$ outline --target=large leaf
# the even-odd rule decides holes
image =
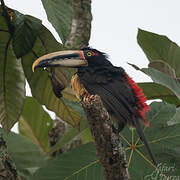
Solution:
[[[61,0],[50,0],[52,1],[46,0],[41,0],[44,7],[46,11],[48,19],[51,23],[58,33],[63,43],[64,44],[69,34],[70,34],[72,22],[73,14],[72,0],[65,0],[67,1]]]
[[[31,97],[26,97],[25,103],[24,106],[20,120],[18,126],[19,124],[19,130],[21,134],[29,138],[42,149],[42,151],[46,152],[48,151],[50,146],[49,147],[48,135],[49,131],[52,127],[53,126],[53,122],[49,115],[35,99]]]
[[[173,78],[155,69],[151,68],[143,68],[142,71],[144,72],[151,77],[151,78],[154,82],[162,85],[170,89],[178,98],[180,101],[180,85],[179,81],[175,78]]]
[[[166,104],[168,103],[154,102],[151,105],[151,111],[147,113],[147,118],[150,123],[150,128],[144,128],[145,134],[149,142],[153,152],[159,164],[159,167],[164,175],[168,176],[173,175],[178,175],[180,167],[180,124],[168,125],[167,122],[175,117],[176,109],[174,105]],[[87,145],[79,147],[68,152],[62,155],[55,160],[49,161],[49,163],[37,171],[31,179],[36,180],[47,179],[79,179],[77,180],[84,179],[101,179],[97,171],[96,167],[100,168],[98,159],[94,158],[95,152],[93,147],[94,154],[92,158],[92,148],[88,143]],[[125,128],[121,134],[122,141],[126,149],[127,154],[128,166],[131,177],[136,180],[142,179],[149,176],[154,173],[159,175],[156,169],[150,160],[149,155],[144,145],[140,140],[135,130],[131,129]],[[89,167],[96,165],[93,170],[96,172],[96,177],[92,177],[93,174],[89,173]],[[169,167],[174,167],[173,171],[163,171],[163,166]],[[84,175],[84,171],[86,171],[86,176]],[[136,170],[141,168],[141,171]],[[93,161],[90,161],[91,157]]]
[[[150,62],[152,62],[158,60],[162,60],[169,64],[175,71],[177,77],[180,77],[180,65],[179,61],[180,55],[180,48],[177,44],[173,42],[165,36],[153,33],[139,29],[137,39],[139,44],[143,50]]]
[[[148,64],[148,67],[150,67],[160,71],[172,77],[176,78],[175,70],[168,64],[166,62],[159,60],[155,60],[157,61],[154,61]]]
[[[58,159],[51,160],[44,166],[38,170],[30,180],[51,180],[49,179],[58,180],[69,180],[67,179],[76,180],[104,180],[104,177],[102,169],[100,164],[97,158],[95,149],[92,143],[82,145],[63,154],[58,157],[56,158]]]
[[[168,126],[167,122],[173,118],[176,112],[175,106],[162,102],[154,102],[150,105],[151,111],[147,113],[147,119],[150,123],[150,128],[144,128],[144,132],[147,139],[150,145],[152,150],[159,165],[159,167],[163,165],[167,167],[175,167],[173,171],[163,171],[162,173],[167,176],[172,175],[178,175],[180,167],[180,124],[177,124]],[[156,169],[150,160],[149,155],[144,145],[141,141],[135,130],[131,129],[125,128],[121,134],[122,140],[124,145],[125,145],[128,163],[129,171],[133,179],[143,179],[143,177],[150,175],[154,172],[156,173]],[[142,169],[139,171],[136,169]],[[161,170],[162,172],[162,167]]]
[[[160,84],[155,83],[151,82],[147,82],[143,83],[138,83],[138,84],[143,90],[143,92],[148,100],[161,99],[164,101],[165,101],[171,104],[176,104],[176,106],[179,106],[180,104],[180,102],[176,95],[169,89],[167,87],[163,86]]]
[[[52,147],[51,148],[49,152],[50,154],[57,150],[62,148],[69,143],[71,143],[75,137],[80,136],[84,144],[85,143],[92,141],[92,137],[90,132],[89,134],[90,129],[89,131],[88,123],[85,116],[84,112],[81,105],[77,102],[73,102],[66,99],[65,98],[65,102],[78,112],[82,117],[82,119],[80,123],[80,128],[78,129],[71,127],[73,126],[68,125],[64,134],[56,144]]]
[[[12,47],[12,39],[10,36],[10,34],[6,25],[4,17],[2,15],[2,10],[0,6],[0,122],[7,133],[11,128],[18,120],[22,110],[24,102],[25,96],[25,79],[23,71],[21,64],[21,62],[17,60],[13,52]]]
[[[180,108],[177,108],[176,111],[176,113],[173,118],[169,121],[168,122],[169,125],[172,125],[180,123]]]
[[[43,70],[44,69],[38,69],[33,73],[31,68],[33,63],[36,58],[48,53],[56,51],[62,50],[61,44],[58,43],[54,38],[50,32],[44,27],[43,26],[38,35],[38,37],[34,47],[33,48],[32,52],[23,57],[23,61],[22,62],[25,74],[26,77],[31,88],[32,95],[37,99],[40,104],[44,104],[49,110],[54,111],[57,115],[70,124],[74,126],[78,127],[81,119],[81,116],[72,108],[65,103],[62,99],[58,99],[54,94],[51,83],[50,78],[48,75],[48,72]],[[68,85],[72,76],[72,74],[75,72],[71,69],[65,68],[57,68],[56,71],[58,71],[60,75],[62,83],[66,86]],[[66,93],[66,88],[65,91]]]
[[[153,68],[144,68],[140,69],[140,68],[133,64],[129,64],[137,70],[139,70],[151,77],[152,80],[156,83],[164,86],[171,90],[174,94],[175,95],[177,96],[178,100],[180,100],[180,84],[178,79],[176,78],[174,78],[168,75]],[[172,103],[177,104],[177,100],[174,102]],[[162,96],[163,94],[165,92],[162,92]]]
[[[163,170],[163,166],[170,167],[168,168],[174,167],[173,171],[163,171],[162,173],[167,176],[174,175],[174,176],[178,175],[180,166],[180,124],[170,125],[166,124],[170,120],[175,118],[176,109],[174,105],[172,105],[162,102],[153,102],[150,107],[151,107],[151,111],[147,113],[147,119],[150,123],[150,128],[144,128],[145,135],[159,164],[160,169]],[[88,144],[72,150],[62,155],[55,160],[49,161],[49,163],[43,167],[39,169],[31,179],[35,180],[48,179],[79,179],[77,180],[84,179],[82,180],[89,179],[102,179],[99,176],[99,172],[96,167],[100,168],[98,159],[95,158],[95,152],[94,148],[92,149],[91,145]],[[154,173],[159,175],[156,169],[150,160],[149,155],[143,143],[141,142],[136,130],[125,128],[121,134],[122,141],[126,149],[127,158],[128,162],[128,166],[131,177],[136,180],[142,179],[149,176]],[[93,177],[91,176],[95,173],[89,173],[89,167],[94,166],[94,170],[97,176]],[[141,171],[136,170],[141,168]],[[92,156],[94,150],[94,154],[92,158]],[[86,170],[86,176],[84,175]]]
[[[18,12],[19,11],[14,11],[14,19],[15,31],[13,37],[13,49],[15,54],[17,58],[19,58],[31,51],[37,38],[38,31],[40,30],[41,26],[41,21],[38,19],[34,18],[31,16],[25,16]]]
[[[33,143],[32,141],[25,137],[21,135],[11,132],[7,135],[4,133],[3,132],[1,128],[0,131],[3,135],[6,141],[8,149],[8,151],[15,163],[18,170],[22,170],[26,168],[37,168],[41,166],[45,163],[45,159],[46,159],[45,155],[38,146]]]

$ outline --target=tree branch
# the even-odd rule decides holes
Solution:
[[[87,102],[82,102],[82,105],[86,114],[87,118],[91,131],[92,134],[94,138],[94,142],[99,159],[104,169],[105,175],[107,180],[128,180],[130,179],[129,174],[127,168],[127,164],[125,151],[120,140],[120,137],[118,133],[117,134],[112,131],[112,124],[110,120],[109,115],[104,106],[99,96],[97,95],[96,95],[92,97],[94,98],[89,98]]]
[[[69,48],[75,49],[79,49],[83,47],[88,46],[89,38],[90,40],[91,24],[92,17],[91,10],[91,0],[73,0],[74,17],[72,21],[71,33],[69,35],[65,44],[66,47]]]
[[[7,151],[7,147],[5,142],[2,136],[2,134],[0,134],[0,179],[3,180],[19,180],[20,178],[18,176],[16,168],[14,163],[9,156]]]

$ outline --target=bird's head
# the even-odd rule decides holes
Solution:
[[[95,49],[89,48],[84,48],[80,50],[69,50],[56,52],[45,55],[39,58],[33,63],[32,70],[34,71],[36,68],[41,67],[67,67],[76,68],[89,67],[93,67],[111,65],[111,64],[107,59],[106,54],[103,53]]]

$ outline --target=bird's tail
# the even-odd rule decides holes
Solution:
[[[145,145],[150,156],[154,165],[157,167],[158,164],[157,163],[151,149],[149,144],[148,141],[147,141],[141,125],[139,119],[138,119],[134,120],[134,122],[136,127],[137,133],[138,133],[141,140],[144,144]]]

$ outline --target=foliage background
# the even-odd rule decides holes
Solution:
[[[74,115],[76,114],[75,119],[78,120],[78,114],[81,114],[83,119],[80,125],[80,131],[69,126],[63,138],[51,149],[47,139],[48,130],[52,127],[52,121],[50,117],[42,108],[36,100],[30,97],[26,97],[19,125],[20,132],[23,136],[12,133],[6,138],[9,147],[9,151],[16,163],[21,176],[26,179],[27,177],[41,179],[60,178],[66,178],[69,176],[80,179],[86,178],[92,179],[91,175],[94,175],[93,179],[103,179],[103,174],[98,162],[92,143],[88,144],[68,152],[59,158],[52,160],[46,160],[51,153],[61,147],[68,142],[72,141],[77,135],[84,137],[82,142],[86,143],[92,140],[89,134],[86,121],[85,121],[82,110],[76,103],[63,99],[59,102],[53,95],[52,90],[49,89],[50,83],[47,77],[47,73],[40,70],[34,75],[31,71],[31,64],[37,56],[56,50],[60,50],[62,48],[45,28],[39,29],[40,21],[26,16],[20,16],[17,11],[16,17],[19,21],[14,24],[18,27],[12,44],[14,49],[16,49],[16,55],[21,56],[22,51],[20,51],[21,43],[27,38],[20,35],[24,34],[33,34],[37,39],[33,47],[33,53],[31,52],[27,55],[23,56],[22,61],[24,71],[32,89],[33,94],[41,104],[45,104],[50,109],[54,109],[57,113],[61,112],[56,107],[62,106],[63,102],[74,109],[69,111]],[[101,42],[107,41],[108,47],[119,53],[118,56],[112,59],[119,59],[114,63],[122,66],[126,62],[121,60],[122,58],[131,63],[132,67],[128,66],[127,70],[134,78],[134,73],[139,71],[132,71],[133,67],[139,70],[141,77],[143,72],[152,78],[157,84],[152,83],[140,84],[149,99],[159,98],[176,105],[171,105],[166,103],[156,103],[152,104],[151,112],[148,113],[149,120],[152,120],[151,129],[146,129],[148,140],[152,143],[152,147],[155,151],[159,161],[164,163],[168,160],[170,164],[175,162],[176,166],[176,173],[177,175],[180,163],[177,157],[180,157],[179,144],[179,110],[175,106],[179,106],[180,95],[178,77],[179,79],[179,70],[176,65],[178,65],[180,47],[164,36],[161,36],[141,30],[138,31],[138,42],[151,63],[149,68],[140,69],[140,62],[145,62],[146,57],[142,55],[144,60],[136,58],[135,62],[127,60],[131,57],[135,58],[137,56],[133,56],[130,44],[127,40],[127,36],[121,37],[125,34],[121,30],[130,28],[125,26],[118,22],[126,21],[127,24],[133,24],[132,20],[128,21],[123,16],[119,16],[120,18],[112,27],[111,22],[113,18],[108,17],[104,23],[101,17],[101,21],[108,28],[103,28],[105,31],[109,28],[111,35],[101,39]],[[125,129],[122,134],[122,139],[125,141],[130,171],[137,179],[141,178],[145,175],[152,172],[154,168],[148,161],[147,154],[142,154],[145,152],[143,146],[139,141],[135,132]],[[160,22],[161,28],[166,9],[168,4],[161,6],[162,13],[159,17],[155,9],[156,19],[156,23]],[[8,55],[8,60],[2,67],[6,67],[6,63],[11,67],[10,59],[16,60],[10,48]],[[18,82],[22,84],[24,81],[22,73],[22,69],[14,69],[13,73],[20,72]],[[140,164],[144,167],[143,173],[137,173],[134,168]],[[138,147],[135,151],[131,150],[129,146],[132,142],[136,142]],[[1,40],[2,45],[8,42],[8,37],[6,34]],[[39,82],[43,85],[45,81],[47,85],[45,89],[39,86],[41,89],[36,89]],[[67,34],[59,32],[62,39],[66,38]],[[1,76],[2,84],[8,79]],[[22,144],[19,150],[15,141]],[[92,33],[92,38],[96,31],[95,24]],[[102,47],[98,49],[108,52],[108,49]],[[59,167],[64,168],[63,173],[59,173]],[[9,84],[9,86],[5,85],[6,88],[13,88],[13,84]],[[112,34],[111,29],[116,29],[118,32]],[[72,94],[66,91],[66,96],[71,97]],[[11,120],[7,125],[7,130],[12,124]],[[29,39],[30,45],[33,44],[33,38]],[[136,49],[142,53],[136,42]],[[55,23],[56,18],[52,18],[51,23]],[[21,100],[25,99],[24,94],[21,94]],[[71,125],[73,125],[74,119],[70,118]],[[108,38],[112,38],[113,42],[109,43]],[[22,102],[18,104],[20,110],[22,106]],[[142,17],[148,18],[146,20],[149,24],[148,15]],[[121,8],[129,3],[118,6]],[[71,14],[68,14],[68,18],[72,19]],[[27,110],[31,108],[32,115]],[[86,152],[84,157],[82,154],[81,151]],[[69,165],[69,159],[74,162]],[[24,91],[16,88],[17,92]],[[98,34],[97,30],[97,34],[101,37],[104,33]],[[38,80],[38,73],[42,75]],[[142,16],[144,10],[139,12]],[[4,23],[2,28],[7,28]],[[25,152],[28,155],[22,156]],[[98,44],[93,46],[98,48]],[[2,50],[4,50],[4,46],[1,46]],[[52,97],[51,101],[47,97]],[[156,132],[156,136],[154,138],[154,132]],[[42,167],[38,171],[37,167]],[[6,97],[13,95],[7,94]],[[29,26],[32,31],[29,32]],[[163,72],[152,69],[154,68]],[[13,114],[9,109],[9,113]],[[35,171],[35,175],[31,176]],[[139,6],[140,9],[144,6]],[[134,34],[133,38],[137,37]],[[169,33],[162,33],[167,35]],[[16,151],[13,150],[15,146]],[[54,171],[51,175],[52,169]],[[27,138],[31,139],[30,142]],[[126,54],[124,57],[124,51]],[[7,98],[6,102],[9,102]],[[13,105],[13,101],[10,103]],[[164,158],[166,154],[167,158]]]

